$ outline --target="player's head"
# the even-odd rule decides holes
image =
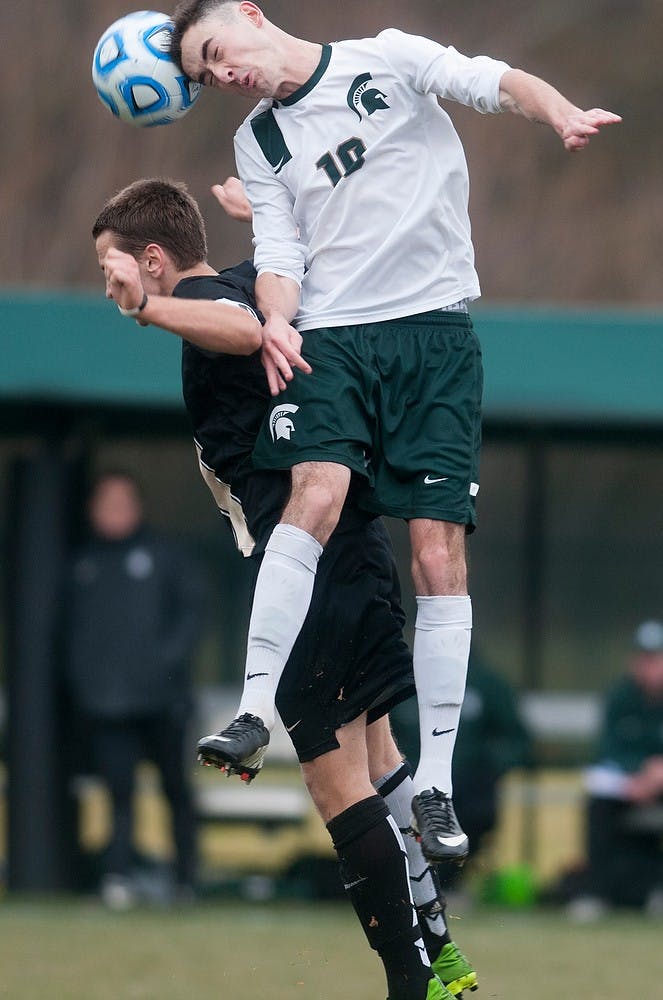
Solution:
[[[138,483],[131,474],[122,470],[108,470],[100,475],[93,484],[88,501],[88,512],[91,526],[95,534],[110,541],[118,541],[133,535],[142,523],[144,515],[142,495]]]
[[[663,699],[663,621],[649,620],[640,624],[636,630],[633,639],[633,653],[631,661],[631,671],[636,682],[649,698],[657,701]]]
[[[278,46],[287,36],[268,21],[259,7],[247,0],[182,0],[173,14],[174,29],[171,37],[170,52],[184,73],[201,84],[255,99],[275,96],[282,82],[281,61],[277,53]]]
[[[188,270],[207,260],[207,246],[205,226],[198,205],[183,183],[159,178],[137,180],[113,196],[105,205],[95,221],[92,230],[93,239],[97,240],[105,231],[113,235],[115,247],[139,259],[150,244],[157,244],[166,251],[179,272]]]
[[[180,0],[172,16],[173,26],[170,42],[170,54],[177,64],[182,68],[182,38],[189,29],[203,21],[212,20],[219,26],[230,23],[237,18],[239,7],[243,0]]]

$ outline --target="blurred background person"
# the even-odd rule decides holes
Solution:
[[[568,904],[568,914],[573,920],[586,921],[600,917],[613,905],[644,907],[654,916],[663,916],[663,621],[645,621],[635,630],[627,673],[607,694],[594,764],[586,773],[586,820],[585,843],[587,866],[579,875],[575,895]]]
[[[107,785],[113,810],[112,833],[102,861],[101,897],[110,907],[129,908],[139,897],[133,870],[133,796],[136,765],[146,758],[156,765],[171,813],[175,852],[174,889],[177,899],[192,894],[195,880],[195,827],[190,780],[191,755],[188,726],[192,707],[190,665],[202,624],[204,600],[202,577],[185,548],[147,525],[138,481],[122,470],[103,473],[92,488],[88,508],[90,536],[74,554],[67,582],[64,624],[65,672],[69,696],[81,730],[75,753],[81,767],[102,777]]]

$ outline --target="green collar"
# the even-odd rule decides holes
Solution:
[[[321,57],[318,65],[312,75],[307,81],[288,97],[277,102],[279,105],[288,106],[295,104],[309,93],[317,84],[324,74],[330,62],[332,51],[331,45],[327,44],[323,44]]]

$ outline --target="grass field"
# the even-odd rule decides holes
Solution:
[[[206,904],[178,911],[143,910],[113,915],[92,902],[37,903],[8,900],[0,903],[0,996],[22,1000],[192,1000],[292,1000],[384,1000],[386,992],[379,962],[367,947],[350,911],[343,905],[252,905]],[[456,940],[477,965],[482,985],[476,1000],[559,1000],[568,996],[591,1000],[660,996],[662,925],[636,916],[611,919],[598,925],[578,927],[568,924],[560,914],[535,911],[508,912],[486,908],[452,923]]]

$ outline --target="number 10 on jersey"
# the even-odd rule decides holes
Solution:
[[[365,164],[364,155],[367,147],[359,137],[352,137],[339,145],[334,154],[328,150],[316,163],[317,168],[324,171],[334,187],[344,178],[360,169]]]

